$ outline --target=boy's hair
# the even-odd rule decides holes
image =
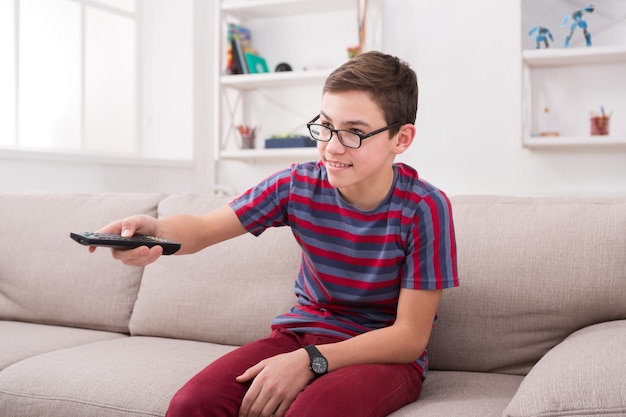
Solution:
[[[399,122],[415,124],[418,102],[418,89],[417,76],[407,63],[396,57],[376,51],[370,51],[361,54],[351,59],[336,69],[327,77],[323,89],[323,93],[330,92],[363,91],[368,92],[372,99],[381,109],[388,125]],[[390,130],[391,137],[400,129],[398,127]]]

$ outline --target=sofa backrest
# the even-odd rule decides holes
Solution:
[[[69,238],[69,231],[90,231],[127,215],[146,213],[163,216],[182,212],[198,215],[228,202],[230,198],[196,194],[6,194],[0,194],[0,320],[12,320],[124,332],[140,335],[172,337],[237,345],[268,335],[271,318],[288,310],[295,301],[293,283],[299,267],[300,251],[288,227],[268,230],[259,237],[244,235],[189,256],[166,256],[144,269],[126,266],[111,259],[110,251],[101,249],[92,254]],[[525,374],[545,353],[574,331],[597,323],[626,318],[626,198],[554,198],[459,196],[451,198],[457,239],[460,287],[444,291],[437,322],[429,344],[431,369],[477,371]]]
[[[232,345],[240,345],[268,335],[270,331],[270,322],[275,316],[288,310],[296,301],[293,288],[300,263],[300,250],[288,227],[268,229],[258,237],[246,234],[210,247],[192,255],[162,257],[156,262],[146,267],[130,324],[132,335],[156,336],[179,338]],[[178,213],[202,214],[229,202],[233,198],[194,194],[177,194],[167,198],[159,204],[158,215],[162,217]]]
[[[439,322],[434,328],[429,347],[431,369],[494,372],[524,374],[550,349],[576,330],[601,322],[626,318],[626,198],[554,198],[459,196],[451,198],[456,232],[460,287],[444,291],[439,311]]]
[[[37,193],[15,194],[0,194],[0,320],[10,320],[61,325],[128,333],[128,324],[141,278],[142,268],[130,268],[112,260],[109,250],[99,250],[90,255],[86,248],[70,239],[69,233],[73,231],[93,231],[117,219],[134,214],[156,214],[156,205],[163,195],[153,194],[89,194]]]

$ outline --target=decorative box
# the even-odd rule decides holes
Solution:
[[[265,139],[265,148],[286,148],[309,147],[316,147],[316,142],[307,136],[291,136],[289,137],[285,137],[269,138]]]

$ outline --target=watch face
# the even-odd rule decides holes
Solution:
[[[326,359],[322,357],[314,357],[311,363],[311,369],[317,374],[323,374],[327,372],[327,367],[328,367]]]

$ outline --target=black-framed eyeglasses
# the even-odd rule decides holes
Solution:
[[[351,130],[334,129],[322,124],[313,123],[321,117],[318,115],[306,124],[307,125],[311,138],[316,141],[325,142],[329,142],[332,138],[334,132],[342,145],[348,148],[357,149],[362,145],[362,141],[373,136],[403,124],[399,122],[391,124],[387,126],[369,133],[364,134]]]

